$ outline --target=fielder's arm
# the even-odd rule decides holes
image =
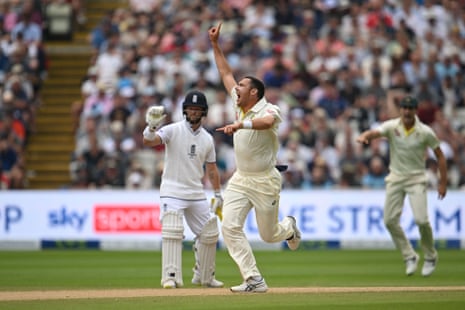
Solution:
[[[399,108],[400,101],[406,94],[404,90],[398,89],[391,89],[387,91],[386,102],[387,112],[388,118],[396,118],[400,116]]]
[[[370,140],[376,139],[381,137],[381,133],[377,130],[373,130],[373,129],[371,130],[367,130],[365,131],[357,137],[356,141],[359,143],[366,144],[368,144],[372,141]]]
[[[437,147],[433,150],[438,162],[439,178],[439,182],[437,192],[438,190],[438,199],[442,199],[446,196],[447,190],[448,177],[447,176],[447,162],[443,153],[440,147]]]

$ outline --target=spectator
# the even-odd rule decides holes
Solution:
[[[89,142],[89,148],[84,151],[82,155],[83,160],[85,164],[86,174],[88,178],[87,180],[87,184],[92,187],[97,187],[103,183],[103,179],[105,164],[105,157],[106,155],[104,151],[99,145],[96,134],[88,136]]]
[[[323,157],[317,157],[314,161],[310,166],[310,176],[308,181],[305,186],[314,189],[329,189],[333,187],[334,183],[332,179],[327,165]]]
[[[42,41],[42,32],[41,25],[37,24],[38,23],[32,21],[32,17],[33,17],[31,12],[23,12],[20,19],[19,23],[15,24],[11,32],[12,40],[16,40],[20,32],[26,44],[37,43]]]
[[[7,136],[0,136],[0,165],[2,168],[2,173],[8,177],[9,179],[9,176],[13,167],[14,167],[18,160],[18,152],[11,146],[10,141],[9,141]]]
[[[146,172],[143,168],[141,164],[137,162],[133,162],[135,163],[132,163],[130,171],[128,173],[126,184],[126,189],[139,190],[150,189],[152,186],[152,181],[148,176]]]
[[[317,101],[317,106],[325,110],[327,115],[331,119],[335,119],[341,116],[345,112],[349,105],[346,99],[341,96],[336,84],[336,81],[334,77],[329,77],[323,81],[323,93],[321,98]]]
[[[108,117],[109,114],[113,108],[114,104],[114,96],[113,92],[112,85],[106,85],[102,82],[98,82],[97,86],[99,91],[97,93],[86,98],[84,102],[83,112],[82,113],[84,117],[91,115],[100,116],[104,118]]]
[[[275,11],[274,7],[266,5],[266,0],[254,0],[252,4],[244,9],[244,28],[246,32],[252,33],[264,38],[268,40],[271,36],[271,29],[275,26],[276,22],[275,17]]]
[[[107,50],[99,55],[96,60],[96,64],[98,75],[98,82],[108,85],[116,85],[119,78],[119,72],[123,66],[123,61],[121,53],[115,42],[110,42],[108,46]]]
[[[386,166],[382,158],[378,157],[373,157],[369,162],[368,169],[362,178],[362,185],[364,188],[377,189],[383,189],[385,186],[385,180],[384,180],[387,175],[387,171]]]

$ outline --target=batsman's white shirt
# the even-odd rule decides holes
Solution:
[[[242,172],[253,173],[257,173],[269,171],[275,166],[277,154],[279,148],[278,129],[279,123],[282,121],[279,107],[267,102],[265,98],[262,98],[245,115],[241,108],[236,106],[236,117],[237,121],[252,120],[255,118],[260,118],[270,114],[275,116],[276,120],[272,128],[268,130],[252,130],[246,129],[238,130],[234,135],[234,146],[237,169]],[[234,89],[230,92],[234,102],[237,102],[237,95]]]
[[[390,147],[390,166],[389,164],[390,173],[399,176],[409,176],[425,173],[425,158],[428,147],[434,149],[439,146],[439,141],[436,135],[430,127],[423,123],[416,117],[414,128],[406,131],[400,118],[389,120],[381,124],[377,129],[383,137],[388,139]]]
[[[187,121],[184,120],[179,122],[173,123],[160,128],[157,132],[165,146],[165,158],[164,167],[160,189],[160,198],[174,198],[188,200],[201,200],[206,199],[204,188],[202,181],[204,174],[204,162],[216,162],[216,155],[214,145],[213,138],[202,126],[194,132]]]

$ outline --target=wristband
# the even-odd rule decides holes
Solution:
[[[215,197],[221,197],[221,191],[215,191],[214,194]]]
[[[252,121],[250,120],[244,120],[242,123],[242,127],[245,129],[252,129],[253,125]]]
[[[150,129],[148,126],[144,129],[143,134],[144,139],[151,141],[155,140],[156,136],[156,132],[151,130]]]

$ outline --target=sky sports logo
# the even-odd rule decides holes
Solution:
[[[161,224],[159,220],[160,209],[158,205],[156,207],[152,206],[136,206],[132,205],[128,206],[116,206],[112,205],[108,206],[101,205],[94,208],[94,231],[98,233],[145,233],[149,232],[156,233],[161,233]]]

